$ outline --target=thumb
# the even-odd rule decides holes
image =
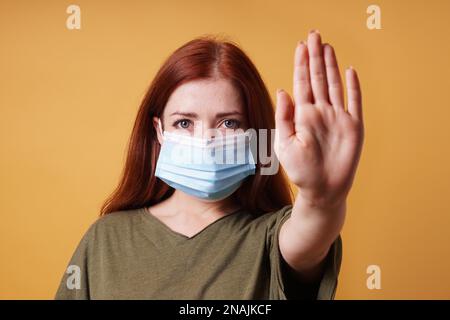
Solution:
[[[295,133],[294,126],[294,106],[291,98],[287,92],[282,89],[277,89],[277,99],[275,117],[276,133],[279,139],[287,139]]]

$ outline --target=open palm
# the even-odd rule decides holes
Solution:
[[[294,100],[284,90],[280,90],[277,95],[275,151],[280,162],[292,183],[296,185],[302,195],[316,204],[331,204],[344,199],[350,189],[359,159],[361,151],[364,133],[363,126],[361,92],[358,78],[354,68],[346,69],[347,105],[346,110],[343,93],[343,87],[334,50],[329,44],[322,44],[320,35],[316,30],[309,33],[307,43],[299,42],[295,50],[293,88]]]

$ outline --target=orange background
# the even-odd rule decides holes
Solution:
[[[238,42],[255,63],[274,98],[276,88],[281,87],[291,92],[294,45],[313,28],[319,29],[325,41],[335,46],[341,68],[352,65],[359,71],[363,91],[366,129],[365,146],[356,180],[349,199],[347,220],[343,231],[344,255],[336,299],[450,298],[450,151],[450,105],[446,98],[449,91],[450,58],[450,1],[376,1],[381,9],[381,31],[366,28],[367,8],[373,1],[241,1],[75,1],[81,8],[81,30],[67,30],[66,25],[68,1],[4,1],[0,1],[0,197],[0,298],[52,299],[70,257],[84,232],[97,216],[102,202],[117,183],[124,161],[126,146],[141,98],[164,58],[186,41],[206,33],[221,33]],[[369,290],[366,286],[366,267],[371,264],[380,265],[381,273],[381,290]]]

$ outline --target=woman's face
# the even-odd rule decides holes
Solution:
[[[161,121],[163,125],[163,130],[181,134],[189,134],[193,136],[206,138],[214,135],[214,130],[219,130],[223,134],[231,133],[238,129],[246,130],[248,126],[244,108],[240,99],[239,93],[230,82],[224,79],[202,79],[188,82],[178,87],[171,95],[166,105]],[[158,118],[154,117],[153,121],[158,134],[159,142],[163,141],[158,128]]]

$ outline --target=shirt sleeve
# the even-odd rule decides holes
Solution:
[[[88,270],[90,246],[94,224],[93,224],[84,235],[78,245],[69,262],[61,279],[55,296],[55,300],[90,300],[89,287]]]
[[[333,300],[335,296],[342,257],[342,240],[340,234],[333,243],[325,259],[325,265],[322,277],[317,283],[307,285],[298,281],[293,276],[282,256],[279,247],[279,241],[278,237],[282,224],[290,217],[292,209],[292,205],[288,205],[272,214],[269,219],[267,234],[267,242],[269,253],[270,275],[271,279],[270,294],[270,299],[291,300],[302,299],[325,300]]]

